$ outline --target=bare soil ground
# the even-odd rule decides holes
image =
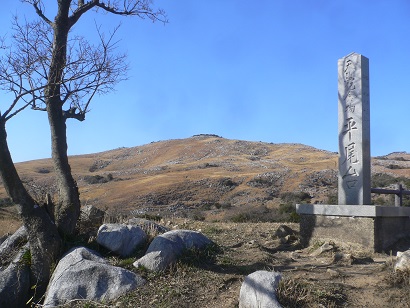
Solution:
[[[149,277],[149,284],[122,302],[141,307],[148,301],[156,307],[238,307],[239,290],[244,276],[257,270],[280,271],[288,285],[283,287],[283,293],[288,295],[289,303],[282,303],[287,307],[388,307],[392,305],[396,307],[408,307],[410,303],[409,287],[392,286],[392,265],[394,257],[384,254],[371,254],[357,246],[334,242],[334,249],[318,256],[312,256],[317,247],[301,248],[297,240],[286,243],[274,235],[280,224],[274,223],[215,223],[191,221],[176,223],[178,228],[200,230],[217,243],[221,249],[214,259],[207,261],[203,259],[191,262],[191,266],[180,264],[164,276],[156,277]],[[294,230],[298,231],[298,224],[286,224]],[[337,256],[343,255],[342,259],[337,262]]]
[[[181,219],[163,222],[172,228],[196,230],[203,232],[216,243],[215,247],[203,253],[195,252],[188,252],[180,262],[164,273],[157,274],[133,268],[132,264],[138,256],[126,260],[105,254],[113,264],[127,268],[140,274],[147,279],[147,285],[112,302],[102,304],[81,302],[68,305],[75,307],[238,307],[239,290],[245,276],[257,270],[279,271],[283,276],[279,297],[284,307],[410,307],[410,282],[400,281],[393,272],[394,256],[386,254],[375,254],[367,252],[361,247],[335,241],[330,243],[334,248],[321,254],[315,253],[322,243],[306,248],[301,248],[297,236],[299,224],[286,223],[296,234],[285,239],[274,235],[282,223],[253,223],[207,222]],[[0,220],[0,230],[5,230],[3,226],[10,224],[10,220]],[[95,244],[91,243],[93,249],[100,249]]]

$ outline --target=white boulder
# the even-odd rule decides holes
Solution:
[[[30,271],[29,266],[24,257],[25,255],[29,254],[29,248],[27,243],[15,256],[14,258],[5,269],[0,270],[0,307],[26,307],[26,303],[29,297],[30,285]]]
[[[402,271],[410,271],[410,250],[408,250],[404,252],[397,252],[397,257],[396,262],[394,266],[394,270],[397,271],[397,270]]]
[[[156,237],[154,239],[151,243],[145,255],[132,264],[136,267],[140,267],[142,266],[153,271],[163,271],[170,265],[176,262],[180,256],[185,250],[194,249],[202,249],[213,242],[200,232],[188,230],[172,230]]]
[[[95,252],[90,249],[83,247],[77,247],[70,250],[59,262],[52,276],[45,295],[44,307],[53,307],[58,306],[75,299],[85,299],[99,302],[112,300],[123,294],[143,285],[146,281],[136,274],[132,272],[119,267],[115,267],[111,265],[104,259]]]
[[[127,257],[131,255],[137,248],[144,245],[147,240],[147,236],[145,232],[138,226],[133,225],[115,224],[104,224],[100,226],[98,231],[96,240],[99,244],[113,252],[123,257]]]
[[[281,274],[276,272],[262,271],[257,271],[247,276],[246,276],[240,290],[239,303],[239,308],[252,308],[256,307],[261,308],[278,308],[282,307],[277,300],[276,296],[276,292],[279,282],[281,278]]]

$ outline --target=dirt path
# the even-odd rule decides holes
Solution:
[[[335,241],[326,246],[329,250],[319,253],[317,249],[324,243],[319,243],[315,246],[302,249],[298,244],[297,236],[279,237],[274,234],[281,225],[277,223],[240,223],[206,222],[179,219],[171,222],[163,222],[171,228],[197,230],[203,232],[219,246],[219,253],[211,253],[207,256],[190,255],[165,273],[157,274],[146,272],[138,272],[149,281],[145,286],[109,304],[109,306],[126,307],[210,307],[214,308],[225,307],[238,307],[239,292],[244,276],[258,270],[273,270],[281,272],[287,284],[283,287],[291,300],[283,305],[287,307],[410,307],[410,282],[404,287],[392,286],[392,267],[395,257],[384,254],[367,253],[359,247]],[[111,263],[136,271],[131,265],[134,260],[122,260],[110,256]],[[286,224],[297,233],[299,224]],[[0,230],[10,221],[0,221]],[[83,304],[73,307],[83,307]]]

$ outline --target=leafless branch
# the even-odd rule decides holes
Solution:
[[[47,18],[44,13],[45,11],[45,9],[42,1],[40,0],[24,0],[21,2],[26,2],[32,5],[34,8],[37,14],[41,19],[47,23],[47,24],[52,25],[52,21]]]
[[[34,110],[46,111],[46,105],[50,98],[57,97],[63,108],[65,119],[72,118],[83,121],[93,98],[98,94],[104,94],[113,90],[116,84],[125,79],[128,68],[125,54],[117,52],[117,42],[114,38],[118,28],[106,36],[97,28],[99,43],[95,46],[81,36],[71,36],[67,42],[67,52],[63,64],[59,69],[58,78],[54,80],[50,70],[53,53],[53,39],[54,23],[45,15],[45,5],[43,0],[21,0],[32,5],[40,19],[34,22],[20,21],[16,16],[13,25],[13,33],[10,46],[5,46],[4,40],[0,40],[0,48],[8,50],[0,60],[0,89],[13,94],[14,98],[1,116],[7,120],[29,107]],[[58,0],[70,8],[69,29],[83,14],[92,9],[101,9],[109,13],[120,15],[134,15],[154,21],[167,22],[165,12],[160,9],[156,10],[152,9],[152,0],[91,0],[87,1],[77,0]],[[50,85],[59,90],[49,92]]]

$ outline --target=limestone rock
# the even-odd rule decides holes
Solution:
[[[396,262],[394,266],[394,270],[397,271],[397,270],[402,271],[410,271],[410,250],[408,250],[404,252],[397,252],[397,257]]]
[[[330,251],[334,249],[334,245],[333,245],[329,243],[325,243],[320,247],[316,249],[316,250],[311,253],[312,254],[310,255],[315,257],[320,255],[325,252]]]
[[[52,307],[62,305],[68,301],[76,299],[85,299],[99,302],[104,301],[112,300],[123,294],[143,285],[146,282],[141,277],[130,271],[117,267],[111,266],[106,260],[90,249],[83,247],[77,247],[70,250],[59,262],[52,276],[45,296],[44,307]]]
[[[105,215],[105,212],[92,205],[87,205],[83,207],[82,206],[80,216],[82,221],[87,221],[92,223],[93,224],[97,224],[99,225],[103,223]]]
[[[332,269],[328,268],[326,272],[328,273],[330,277],[335,278],[335,277],[339,277],[340,274],[339,271]]]
[[[147,235],[140,227],[136,226],[120,224],[103,224],[98,231],[96,240],[99,244],[123,257],[129,256],[139,247],[145,244],[147,240]]]
[[[201,249],[213,243],[212,241],[199,232],[188,230],[173,230],[158,236],[152,241],[145,255],[132,264],[136,267],[142,266],[153,271],[163,271],[170,265],[178,260],[179,256],[186,250],[193,249]]]
[[[20,249],[27,241],[27,234],[26,227],[22,226],[12,235],[7,238],[0,246],[0,266],[6,264],[10,263],[16,254]]]
[[[282,225],[278,227],[278,228],[275,232],[275,236],[279,238],[285,238],[286,236],[290,236],[295,235],[295,232],[289,227],[285,225]]]
[[[23,257],[29,250],[28,244],[26,244],[20,250],[9,265],[4,270],[0,270],[0,306],[5,308],[10,307],[26,307],[25,303],[26,303],[29,297],[30,285],[30,272],[28,264],[25,263]]]
[[[0,245],[10,236],[8,235],[3,235],[5,236],[1,236],[0,239]]]
[[[281,278],[281,274],[276,272],[262,271],[257,271],[245,277],[240,290],[239,301],[239,308],[252,308],[256,307],[265,308],[278,308],[282,307],[277,300],[276,296],[276,292],[279,282]]]

